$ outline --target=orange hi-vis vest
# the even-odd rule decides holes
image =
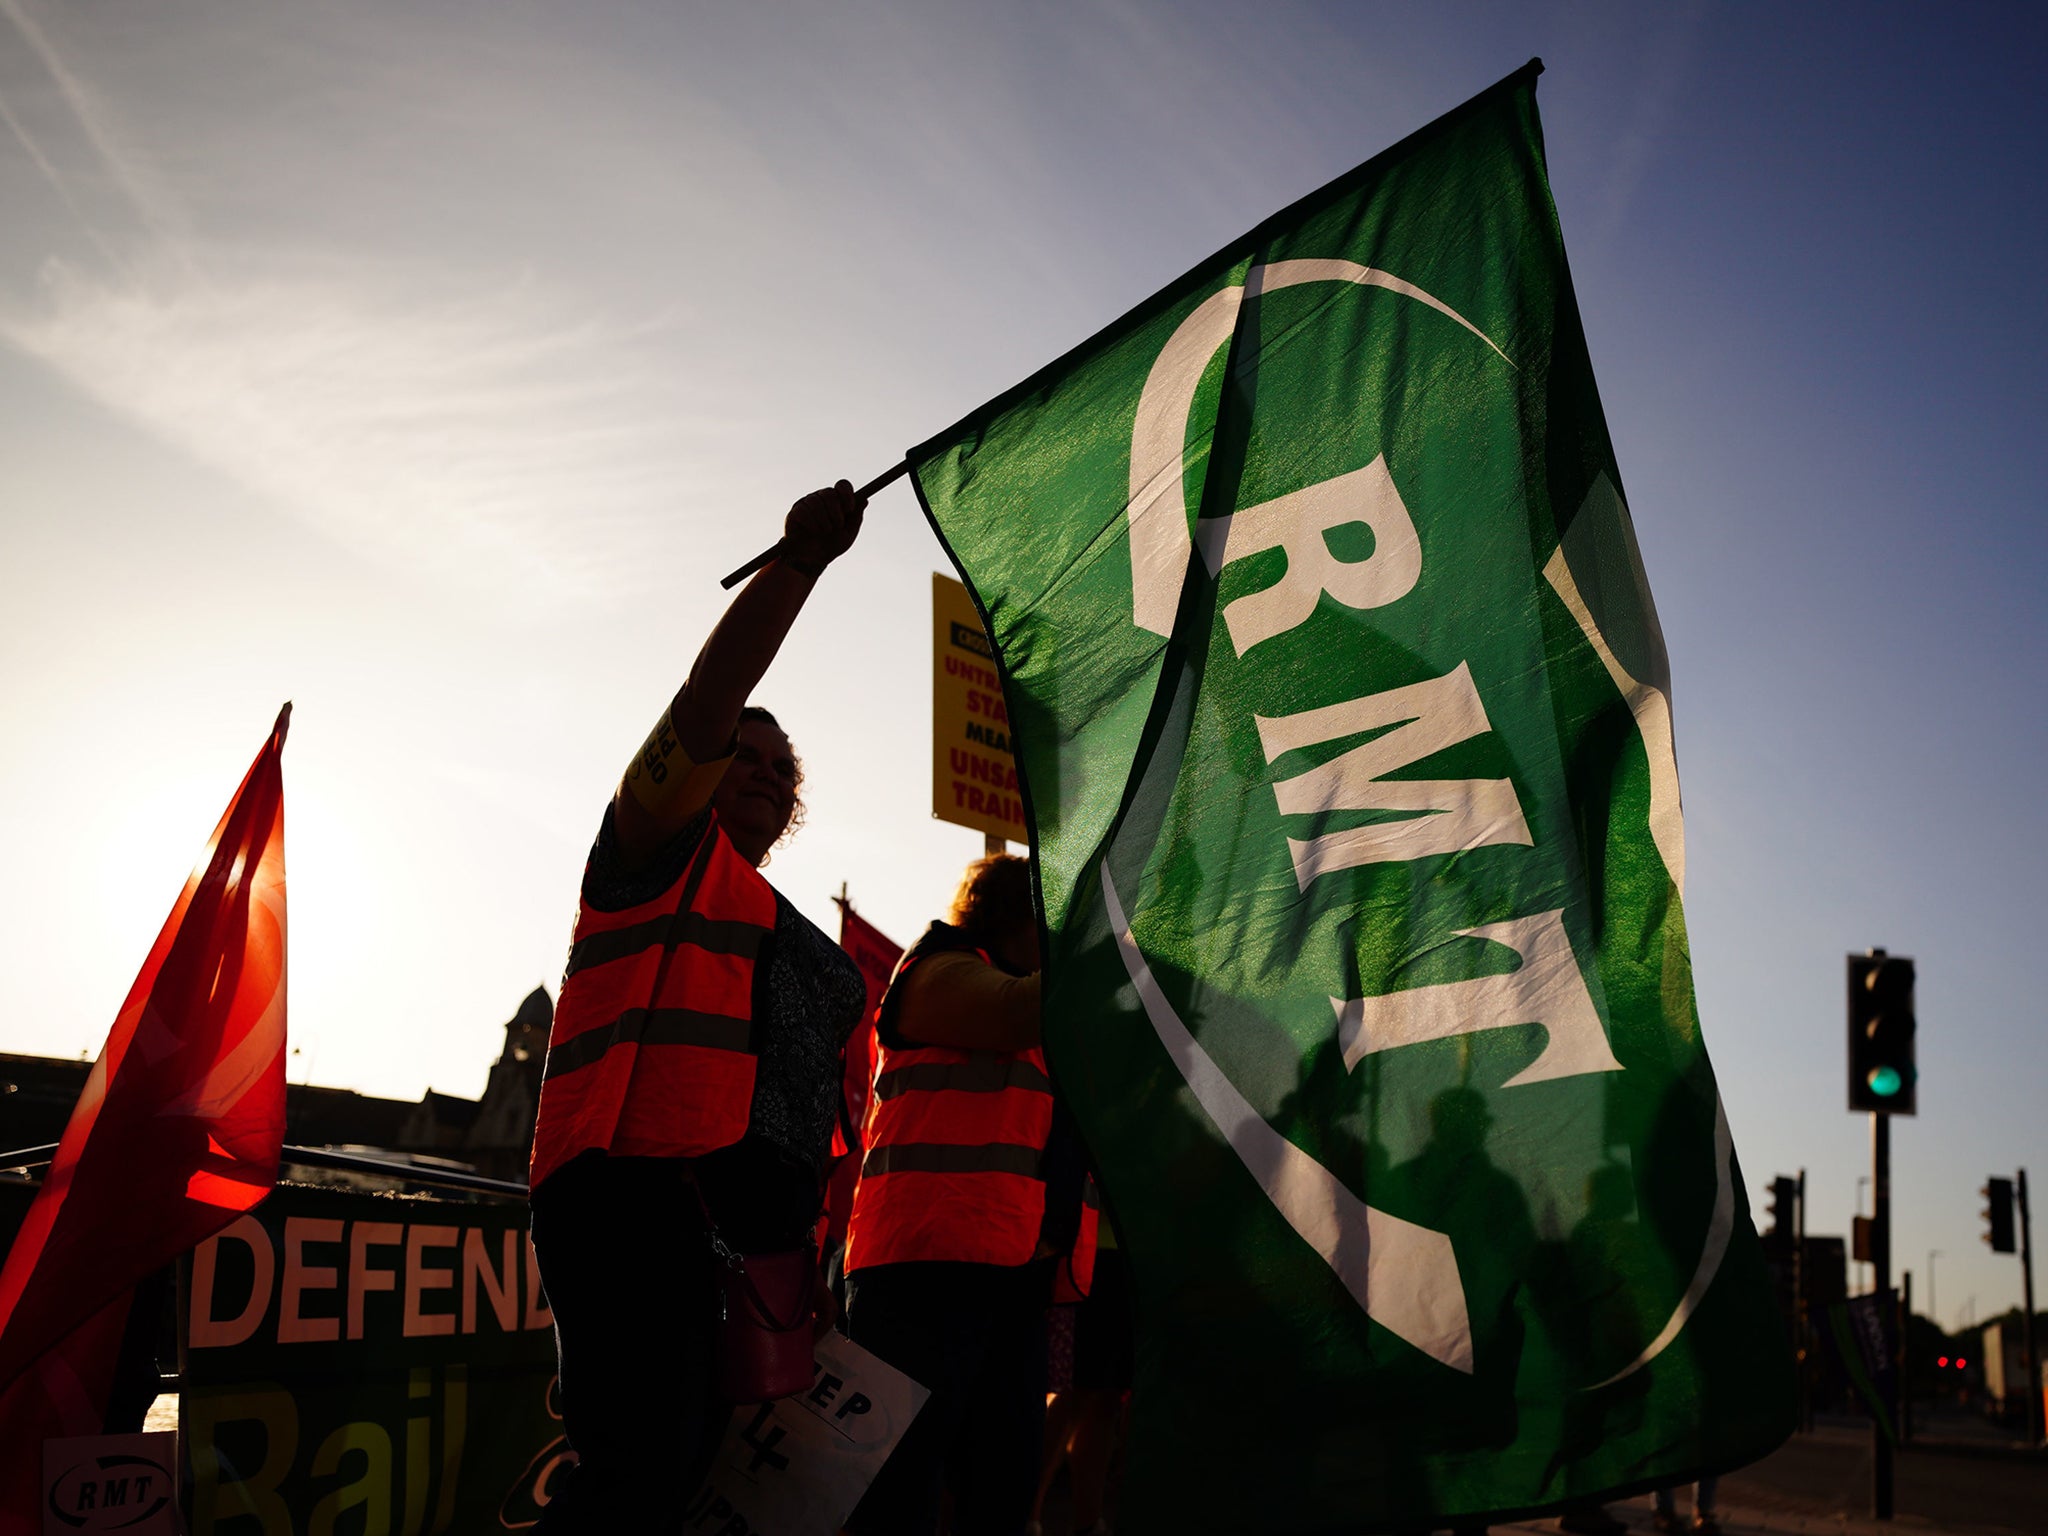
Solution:
[[[844,1266],[848,1273],[870,1266],[907,1261],[958,1261],[1017,1267],[1032,1260],[1046,1209],[1041,1162],[1053,1122],[1053,1098],[1042,1052],[1036,1048],[1011,1053],[923,1046],[896,1050],[878,1038],[876,1073],[864,1123],[864,1156],[847,1232]],[[903,976],[919,959],[945,949],[968,948],[937,927],[902,959],[877,1016],[889,1020]]]
[[[697,1156],[740,1141],[749,1124],[756,1067],[752,1012],[755,961],[775,923],[776,897],[767,882],[731,845],[714,814],[696,852],[678,880],[654,900],[612,913],[581,902],[551,1032],[532,1149],[529,1188],[537,1189],[556,1169],[585,1150],[599,1149],[618,1156]]]
[[[1080,1221],[1074,1246],[1057,1267],[1051,1304],[1062,1305],[1077,1304],[1088,1296],[1091,1288],[1098,1249],[1100,1221],[1100,1193],[1092,1175],[1084,1180]]]

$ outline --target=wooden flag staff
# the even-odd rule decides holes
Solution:
[[[783,542],[779,541],[721,580],[721,588],[730,589],[774,560],[782,550]],[[856,496],[864,503],[907,472],[909,465],[907,458],[856,491]]]

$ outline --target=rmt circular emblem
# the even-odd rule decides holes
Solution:
[[[47,1507],[51,1516],[67,1529],[92,1533],[132,1530],[152,1520],[168,1506],[174,1484],[167,1468],[148,1456],[129,1454],[108,1454],[83,1458],[59,1474],[50,1484]]]

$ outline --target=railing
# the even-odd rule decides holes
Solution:
[[[321,1148],[286,1145],[283,1149],[283,1163],[296,1166],[381,1175],[428,1187],[501,1196],[526,1200],[529,1187],[523,1182],[496,1179],[477,1174]],[[0,1172],[31,1170],[49,1165],[59,1144],[46,1144],[0,1153]]]

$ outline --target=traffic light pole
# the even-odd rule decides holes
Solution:
[[[2030,1214],[2025,1170],[2017,1173],[2016,1192],[2020,1230],[2023,1273],[2024,1329],[2027,1368],[2028,1438],[2030,1446],[2038,1446],[2042,1441],[2043,1394],[2036,1333]]]
[[[1847,957],[1848,1099],[1851,1112],[1868,1111],[1871,1118],[1873,1211],[1868,1230],[1874,1294],[1872,1303],[1877,1335],[1890,1358],[1883,1362],[1893,1387],[1873,1414],[1873,1515],[1880,1520],[1892,1519],[1894,1508],[1893,1425],[1899,1422],[1900,1343],[1904,1331],[1897,1317],[1897,1298],[1891,1294],[1890,1120],[1894,1114],[1916,1114],[1917,1074],[1915,1063],[1914,961],[1873,946],[1864,955]]]
[[[1890,1115],[1882,1111],[1871,1111],[1873,1210],[1870,1235],[1870,1256],[1873,1272],[1876,1304],[1881,1318],[1891,1283],[1890,1168]],[[1872,1487],[1872,1514],[1878,1520],[1891,1520],[1894,1510],[1894,1449],[1881,1413],[1872,1415],[1873,1476]],[[1896,1402],[1884,1405],[1896,1418]]]
[[[1895,1369],[1898,1382],[1898,1434],[1901,1445],[1913,1439],[1913,1397],[1911,1371],[1911,1321],[1913,1309],[1913,1272],[1909,1269],[1903,1272],[1898,1304],[1895,1310],[1898,1329],[1898,1347],[1896,1353]]]
[[[1809,1318],[1808,1279],[1805,1268],[1807,1224],[1806,1171],[1803,1167],[1797,1177],[1796,1210],[1793,1268],[1795,1306],[1794,1313],[1797,1335],[1797,1424],[1800,1432],[1810,1432],[1812,1428],[1809,1358],[1812,1331]]]

